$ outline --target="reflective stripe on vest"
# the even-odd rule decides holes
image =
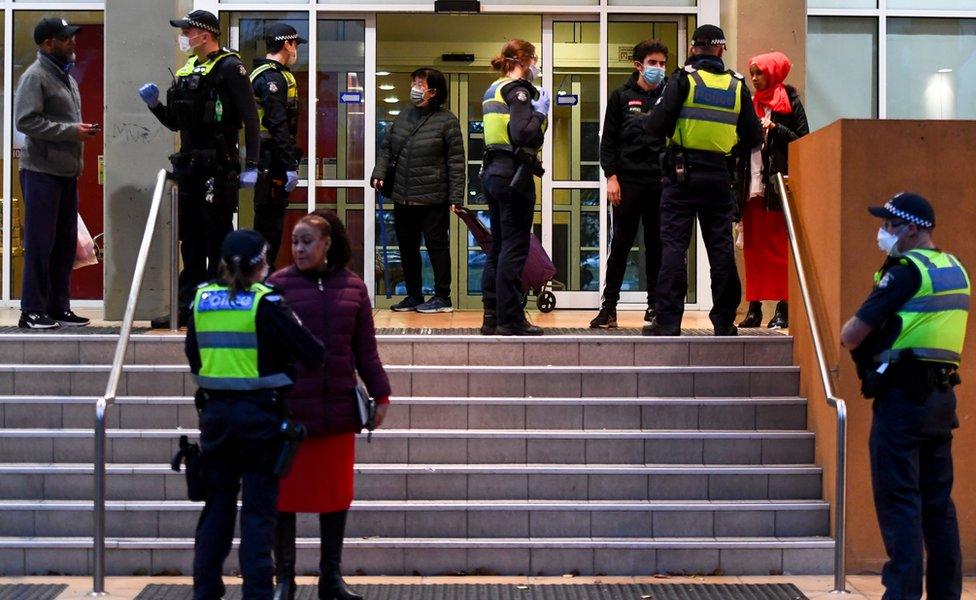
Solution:
[[[902,264],[914,264],[921,276],[921,285],[916,294],[898,310],[902,323],[901,332],[889,351],[881,353],[878,358],[882,363],[897,359],[900,353],[910,351],[918,359],[959,365],[966,332],[971,285],[968,275],[957,259],[950,254],[930,249],[917,249],[906,253],[901,260]]]
[[[689,91],[679,115],[671,141],[682,147],[695,150],[729,154],[738,141],[736,126],[741,109],[741,80],[727,72],[719,74],[696,70],[688,73]]]
[[[232,296],[228,287],[217,284],[210,284],[197,290],[193,306],[194,325],[202,364],[196,379],[198,385],[204,389],[241,391],[279,388],[293,383],[287,375],[280,373],[261,377],[258,366],[258,345],[256,329],[256,315],[261,299],[273,290],[262,284],[254,284],[249,291],[236,294]]]
[[[195,55],[191,56],[185,64],[175,73],[176,77],[186,77],[192,75],[200,75],[205,76],[209,75],[219,62],[229,56],[234,56],[240,58],[239,54],[228,49],[222,48],[217,54],[210,58],[205,63],[197,65],[198,57]]]
[[[287,104],[297,103],[298,99],[298,93],[297,82],[293,74],[287,70],[278,69],[274,64],[268,63],[264,63],[252,71],[250,78],[252,85],[259,75],[267,71],[272,70],[279,72],[284,78],[287,84]],[[260,130],[263,134],[268,132],[264,119],[265,111],[259,97],[255,94],[255,100],[257,104],[260,126]]]
[[[502,93],[503,89],[507,84],[517,80],[503,76],[490,85],[483,96],[483,116],[484,142],[486,147],[497,146],[512,146],[508,128],[510,120],[510,108]]]

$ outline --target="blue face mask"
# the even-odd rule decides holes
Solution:
[[[646,66],[643,72],[643,80],[650,85],[655,86],[661,83],[665,76],[665,69],[657,66]]]

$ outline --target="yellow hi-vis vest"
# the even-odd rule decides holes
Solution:
[[[488,87],[483,97],[483,115],[484,143],[486,148],[499,147],[510,150],[513,148],[509,132],[510,114],[510,107],[502,93],[506,85],[518,80],[507,77],[501,77]],[[546,118],[543,122],[543,132],[548,123]]]
[[[695,69],[689,65],[685,68],[690,86],[689,91],[679,115],[671,142],[687,149],[712,152],[728,155],[738,141],[737,124],[741,107],[741,76],[728,72],[718,74]]]
[[[289,127],[291,127],[292,115],[292,111],[297,112],[298,94],[298,90],[296,78],[289,70],[279,69],[274,65],[270,63],[266,63],[259,66],[250,73],[250,80],[252,85],[258,76],[269,70],[274,70],[280,73],[286,81],[287,85],[287,103]],[[262,134],[269,133],[264,121],[265,110],[259,98],[255,96],[260,124],[260,130]]]
[[[916,249],[906,253],[901,259],[902,264],[913,264],[921,275],[921,285],[916,294],[896,312],[902,322],[901,332],[890,349],[875,356],[878,362],[884,363],[897,361],[900,354],[909,350],[919,360],[959,365],[966,332],[971,285],[968,274],[957,259],[948,253],[930,249]],[[882,275],[879,271],[875,277],[878,282]]]
[[[259,373],[256,322],[257,311],[262,298],[273,291],[270,287],[259,283],[253,284],[250,290],[232,295],[228,287],[214,283],[200,287],[197,291],[193,306],[194,325],[202,365],[196,379],[199,387],[212,390],[233,390],[244,391],[279,388],[292,384],[291,380],[284,372],[262,377]]]
[[[220,61],[229,56],[234,56],[240,59],[240,55],[236,52],[226,48],[222,48],[205,62],[201,64],[197,64],[199,58],[195,55],[191,55],[186,63],[174,74],[177,78],[195,75],[208,76]]]

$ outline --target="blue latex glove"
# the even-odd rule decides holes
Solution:
[[[297,171],[287,171],[286,174],[287,180],[284,187],[285,191],[290,193],[292,191],[296,188],[299,182],[299,176]]]
[[[551,102],[551,98],[549,92],[544,88],[538,88],[539,94],[538,99],[532,101],[533,111],[548,115]]]
[[[239,177],[240,188],[253,188],[256,184],[258,177],[258,170],[255,168],[249,168],[242,173]]]
[[[159,87],[154,83],[147,83],[139,88],[138,93],[142,100],[151,108],[155,108],[159,103]]]

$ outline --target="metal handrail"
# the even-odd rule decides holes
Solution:
[[[95,415],[94,516],[94,544],[93,595],[105,595],[105,519],[106,487],[106,412],[108,407],[114,404],[122,371],[150,249],[167,181],[170,177],[166,170],[160,170],[157,176],[154,193],[136,263],[120,333],[106,387],[105,394],[97,401]],[[170,329],[175,330],[178,326],[178,315],[175,284],[178,265],[174,258],[178,251],[171,249],[171,264]],[[173,223],[172,247],[177,248],[176,194],[171,192]]]
[[[836,425],[837,443],[835,491],[835,515],[834,532],[835,544],[834,567],[834,589],[832,593],[846,593],[845,528],[846,490],[847,411],[846,402],[837,396],[827,362],[826,355],[807,280],[805,267],[801,254],[792,209],[786,188],[785,180],[782,174],[776,173],[776,185],[782,204],[789,237],[792,255],[795,265],[808,324],[811,333],[818,364],[821,380],[828,404],[836,410]]]

